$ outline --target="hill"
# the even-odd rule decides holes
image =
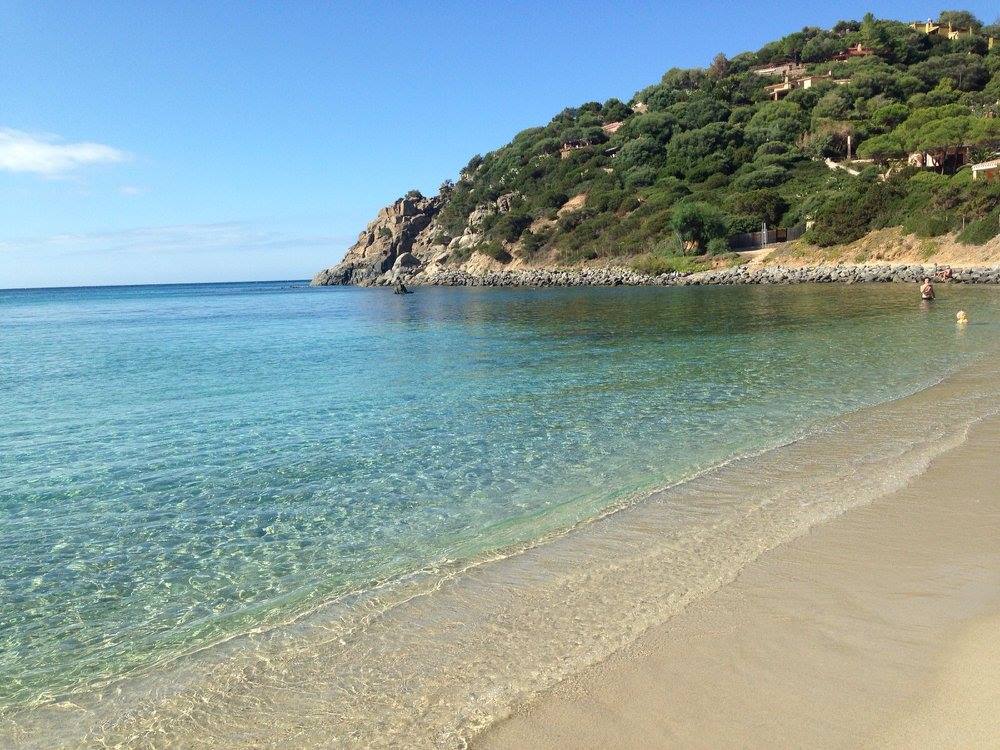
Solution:
[[[934,24],[866,18],[840,22],[831,29],[806,28],[730,60],[719,53],[707,68],[673,69],[626,101],[589,102],[562,110],[547,125],[525,129],[500,149],[471,159],[455,181],[444,181],[437,196],[426,198],[415,190],[381,211],[338,265],[319,274],[314,283],[380,283],[399,273],[429,272],[454,266],[470,270],[615,262],[655,272],[683,267],[688,256],[722,255],[748,241],[741,234],[757,231],[763,224],[805,232],[804,242],[821,247],[852,243],[872,231],[894,226],[922,238],[957,232],[960,242],[983,244],[1000,229],[1000,180],[974,179],[969,165],[994,157],[1000,142],[1000,23],[986,26],[966,11],[945,11]]]

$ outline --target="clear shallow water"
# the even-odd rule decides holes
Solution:
[[[822,427],[840,414],[916,391],[991,349],[1000,325],[1000,298],[993,289],[948,288],[930,311],[920,309],[911,286],[545,290],[424,289],[404,298],[380,290],[314,289],[287,283],[0,292],[0,712],[16,717],[65,699],[80,700],[123,676],[146,677],[177,668],[181,656],[242,633],[258,633],[353,592],[358,602],[377,585],[423,571],[423,579],[599,514],[629,497]],[[712,509],[689,498],[670,507],[675,528],[686,529],[712,515]],[[953,322],[958,305],[970,312],[974,324],[960,335]],[[368,624],[359,619],[349,629],[355,638]]]

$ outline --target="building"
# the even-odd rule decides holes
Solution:
[[[963,145],[937,151],[921,151],[910,153],[907,160],[907,165],[925,169],[934,169],[946,174],[953,174],[969,162],[969,146]]]
[[[833,59],[841,61],[847,60],[851,58],[867,56],[874,54],[874,50],[866,47],[860,42],[858,44],[851,47],[846,50],[835,55]]]
[[[785,76],[793,78],[799,77],[805,75],[807,71],[806,66],[802,64],[793,62],[786,62],[773,64],[751,70],[754,73],[761,76]]]
[[[825,81],[829,81],[837,85],[844,85],[849,83],[850,79],[835,79],[831,71],[826,74],[818,75],[805,75],[794,78],[786,75],[783,82],[765,86],[765,90],[773,101],[777,101],[785,97],[789,93],[797,88],[808,89]]]
[[[966,36],[972,36],[974,31],[970,28],[962,28],[954,26],[950,21],[945,25],[938,24],[930,20],[924,22],[915,22],[910,24],[910,28],[931,35],[935,35],[954,40]]]
[[[573,151],[593,146],[594,142],[589,139],[580,139],[578,140],[570,140],[563,143],[560,149],[560,157],[563,159],[569,158]]]
[[[978,164],[972,165],[973,180],[996,181],[1000,180],[1000,158],[984,162]]]

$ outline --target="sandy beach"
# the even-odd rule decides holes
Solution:
[[[996,460],[1000,418],[991,417],[972,427],[965,443],[937,457],[922,476],[872,504],[852,510],[759,557],[732,582],[606,660],[562,681],[477,738],[476,748],[758,748],[791,747],[979,748],[1000,746],[1000,543],[1000,467]]]

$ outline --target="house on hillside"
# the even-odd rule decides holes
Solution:
[[[1000,157],[992,160],[972,165],[972,175],[974,180],[995,181],[1000,180]]]
[[[963,36],[972,36],[974,32],[971,28],[963,28],[955,26],[950,22],[945,25],[936,23],[928,19],[926,22],[914,22],[910,24],[910,28],[924,33],[930,35],[939,36],[952,40],[961,38]]]
[[[833,60],[844,61],[852,58],[868,56],[874,54],[874,50],[864,46],[861,42],[834,56]]]
[[[765,90],[773,101],[777,101],[783,98],[792,91],[798,88],[808,89],[815,85],[827,81],[831,82],[837,85],[844,85],[850,82],[850,79],[835,79],[831,71],[826,74],[818,75],[805,75],[794,78],[786,75],[783,82],[765,86]]]
[[[954,174],[963,166],[969,163],[969,157],[970,147],[963,145],[939,151],[919,151],[910,153],[907,159],[907,165],[925,169],[934,169],[946,174]]]
[[[973,29],[957,27],[950,22],[945,25],[938,24],[930,20],[924,22],[915,22],[908,25],[913,29],[931,35],[938,36],[952,40],[958,39],[964,37],[970,37],[974,35]],[[987,39],[987,44],[988,50],[992,50],[997,41],[990,35]]]
[[[806,74],[807,70],[805,65],[799,63],[789,62],[783,62],[769,65],[753,69],[752,73],[762,76],[786,76],[794,78],[802,76]]]
[[[568,158],[573,151],[590,147],[595,145],[594,141],[587,139],[580,139],[576,140],[569,140],[562,143],[560,150],[560,157],[564,159]]]

